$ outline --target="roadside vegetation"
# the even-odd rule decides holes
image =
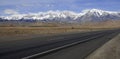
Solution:
[[[5,26],[0,26],[0,37],[1,35],[4,36],[18,35],[29,34],[46,34],[44,35],[48,34],[46,35],[51,34],[49,35],[54,34],[56,34],[70,32],[79,32],[77,31],[81,32],[88,31],[103,30],[109,29],[120,28],[120,24],[119,26],[120,21],[105,21],[107,22],[97,23],[93,23],[79,24],[68,24],[62,23],[64,24],[50,23],[32,23],[28,25],[30,26],[26,26],[26,25],[25,23],[23,27],[23,25],[21,26],[10,25],[9,23],[9,27],[7,23],[7,26],[3,25]]]

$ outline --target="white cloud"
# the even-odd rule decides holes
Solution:
[[[18,12],[12,9],[5,9],[4,12],[6,14],[10,14],[14,15],[15,14],[20,14]]]

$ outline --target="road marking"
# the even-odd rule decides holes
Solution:
[[[69,44],[59,47],[48,50],[43,52],[32,55],[26,57],[20,58],[23,59],[31,59],[37,56],[38,56],[48,53],[61,49],[67,47],[80,43],[91,40],[100,36],[103,36],[101,35],[98,36],[90,38],[80,41],[79,41]]]

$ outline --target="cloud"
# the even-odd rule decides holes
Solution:
[[[6,14],[20,14],[18,12],[12,9],[5,9],[4,12]]]

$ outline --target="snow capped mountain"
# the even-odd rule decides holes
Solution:
[[[83,11],[83,15],[80,17],[76,19],[82,22],[86,22],[87,20],[87,22],[91,21],[91,22],[95,21],[99,21],[112,20],[120,20],[120,12],[116,12],[106,11],[95,9],[93,9],[89,10],[85,10]]]
[[[55,21],[60,22],[83,22],[94,21],[98,21],[113,20],[120,20],[120,12],[105,11],[103,10],[96,9],[92,9],[90,10],[85,10],[80,13],[76,13],[71,11],[54,11],[42,12],[36,13],[22,14],[13,15],[7,16],[0,16],[1,19],[6,20],[32,20],[47,21],[53,21],[57,22]]]

